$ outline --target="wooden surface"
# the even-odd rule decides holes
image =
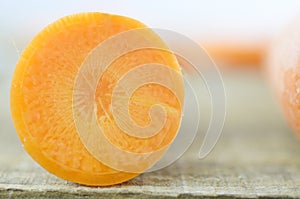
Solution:
[[[207,198],[224,197],[233,198],[284,197],[291,198],[296,197],[300,198],[300,141],[288,128],[283,120],[266,84],[262,79],[261,75],[249,71],[246,75],[232,73],[224,75],[228,99],[227,118],[223,133],[216,147],[208,157],[202,160],[197,159],[197,152],[200,146],[201,136],[184,156],[174,164],[160,171],[144,174],[128,182],[116,186],[101,188],[91,188],[71,183],[57,178],[41,168],[24,152],[12,126],[9,114],[3,110],[0,114],[1,118],[0,135],[0,198],[50,198],[54,197],[65,198],[139,198],[144,197],[187,198],[200,197]]]

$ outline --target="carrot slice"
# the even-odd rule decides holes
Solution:
[[[299,60],[300,54],[299,55],[300,41],[300,29],[298,28],[300,24],[300,19],[297,18],[287,27],[272,45],[269,52],[267,62],[268,66],[267,70],[269,77],[270,82],[278,99],[281,104],[282,110],[288,123],[295,133],[300,137],[300,80],[300,64]]]
[[[261,69],[263,63],[265,59],[266,53],[268,46],[267,42],[254,42],[254,44],[248,44],[246,41],[245,43],[239,42],[236,43],[232,42],[219,42],[217,43],[210,43],[204,44],[205,48],[217,64],[217,65],[221,67],[236,68],[250,68]]]
[[[20,58],[14,73],[11,89],[11,111],[15,127],[26,151],[30,154],[32,158],[48,171],[61,178],[77,183],[94,186],[103,186],[117,184],[133,178],[148,169],[158,161],[166,151],[176,135],[181,121],[183,94],[183,82],[179,66],[175,57],[157,35],[140,22],[126,17],[99,13],[82,13],[61,18],[48,26],[37,35],[26,48]],[[123,49],[132,44],[138,45],[144,43],[163,48],[142,48],[127,52]],[[142,31],[128,34],[125,39],[121,37],[113,38],[119,34],[141,29]],[[112,55],[117,56],[112,62],[106,63]],[[140,81],[147,79],[146,84]],[[118,51],[122,51],[118,57]]]

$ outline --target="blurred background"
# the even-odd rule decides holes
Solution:
[[[236,152],[244,148],[245,154],[237,153],[233,155],[242,157],[246,154],[251,155],[252,151],[246,148],[253,148],[257,151],[264,151],[262,142],[269,140],[264,138],[253,145],[246,145],[240,142],[242,138],[251,139],[251,132],[256,131],[262,132],[266,126],[279,130],[293,140],[294,136],[285,123],[276,102],[273,98],[263,70],[264,68],[263,61],[270,43],[296,16],[300,15],[300,1],[296,0],[273,1],[269,0],[263,1],[259,0],[243,1],[234,0],[220,1],[215,0],[205,1],[201,0],[195,1],[189,0],[181,1],[169,0],[148,2],[136,0],[128,1],[111,1],[67,0],[63,1],[57,0],[48,1],[28,0],[24,1],[10,0],[0,0],[0,7],[0,128],[0,144],[8,145],[7,152],[14,150],[20,150],[21,146],[10,146],[8,143],[18,140],[11,120],[9,108],[9,95],[10,83],[14,68],[23,49],[40,30],[57,19],[70,14],[89,11],[103,12],[122,15],[137,19],[150,27],[168,29],[184,34],[205,47],[216,62],[223,76],[228,99],[227,116],[224,132],[220,142],[224,139],[226,134],[233,133],[241,139],[235,140],[229,140],[231,147],[237,147]],[[290,156],[281,151],[282,158]],[[279,145],[274,145],[274,149]]]

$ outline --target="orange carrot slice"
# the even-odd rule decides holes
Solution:
[[[111,185],[123,182],[133,178],[148,169],[158,161],[166,151],[176,135],[181,121],[183,94],[183,82],[179,66],[175,57],[157,35],[140,22],[126,17],[99,13],[81,13],[60,19],[47,27],[38,34],[25,49],[20,58],[14,73],[11,89],[11,111],[16,130],[25,149],[32,157],[38,163],[48,171],[63,179],[86,185],[99,186]],[[136,49],[126,53],[128,46],[143,44],[161,48],[146,48]],[[126,35],[119,37],[122,32]]]
[[[261,68],[266,56],[266,52],[268,48],[267,42],[258,43],[258,42],[250,45],[245,42],[245,45],[241,42],[234,43],[226,42],[221,42],[217,43],[208,43],[203,45],[212,58],[217,64],[217,65],[221,67],[225,66],[229,68],[253,68],[259,69]]]
[[[270,50],[268,58],[268,73],[275,92],[281,103],[284,114],[287,121],[297,135],[300,136],[300,70],[300,56],[299,52],[300,44],[300,30],[299,28],[300,22],[299,18],[290,24],[279,38],[273,44]]]

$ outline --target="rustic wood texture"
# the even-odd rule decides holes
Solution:
[[[90,198],[156,198],[160,197],[171,198],[216,198],[220,197],[235,198],[276,198],[280,197],[293,198],[300,198],[300,141],[287,127],[274,101],[266,84],[260,74],[248,71],[246,76],[239,73],[224,74],[228,100],[228,109],[227,118],[223,133],[216,147],[208,157],[202,160],[197,159],[197,152],[200,146],[201,136],[184,156],[174,164],[162,170],[150,173],[146,173],[130,181],[117,186],[92,188],[71,183],[57,178],[38,166],[23,150],[14,131],[8,113],[0,113],[1,118],[0,137],[0,198],[50,198],[54,197],[63,198],[77,198],[81,197]]]

